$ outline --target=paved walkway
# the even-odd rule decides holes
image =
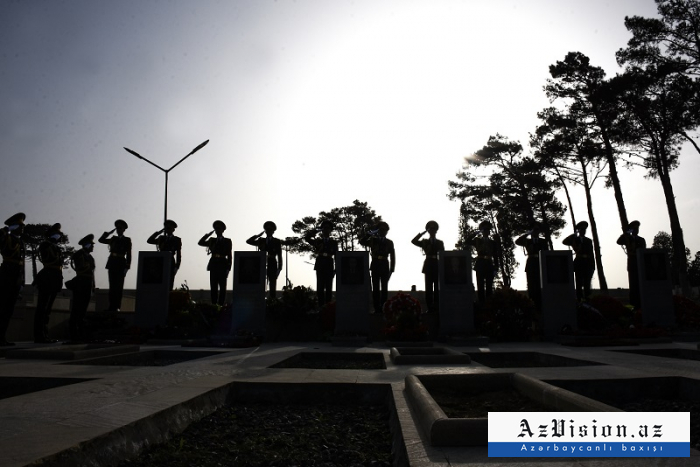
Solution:
[[[135,422],[164,413],[170,408],[235,381],[278,382],[316,382],[383,383],[392,385],[404,439],[411,466],[505,465],[532,466],[545,464],[549,466],[579,465],[590,466],[675,465],[682,466],[698,465],[700,457],[680,459],[570,459],[526,460],[490,459],[485,448],[432,448],[417,428],[403,391],[405,375],[432,373],[519,372],[541,379],[599,379],[662,376],[682,376],[700,380],[700,361],[654,357],[611,351],[626,349],[622,347],[579,348],[567,347],[549,343],[490,344],[489,351],[534,351],[603,363],[597,366],[492,369],[478,364],[448,366],[440,365],[393,365],[389,357],[389,349],[381,343],[360,348],[339,348],[323,343],[298,344],[273,343],[254,348],[226,350],[216,355],[163,367],[103,366],[66,364],[62,361],[0,358],[0,382],[10,377],[85,378],[82,382],[7,398],[0,400],[0,467],[22,466],[53,458],[56,454],[95,439],[103,441],[107,458],[110,443],[114,444],[114,435],[106,436],[116,430],[126,438]],[[339,370],[277,369],[268,367],[301,351],[366,352],[383,352],[387,370]],[[673,343],[633,347],[629,349],[654,348],[674,348],[697,349],[696,344]],[[144,346],[141,351],[156,349],[199,351],[223,349],[183,348],[176,346]],[[451,347],[458,351],[479,351],[474,347]],[[38,345],[20,343],[16,348],[34,348]],[[9,349],[0,349],[1,358]]]

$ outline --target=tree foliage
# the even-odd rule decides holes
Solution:
[[[338,242],[340,251],[354,251],[360,248],[359,239],[363,236],[364,232],[382,220],[381,216],[377,215],[375,211],[369,207],[367,202],[362,202],[355,199],[352,204],[344,207],[334,208],[329,211],[322,211],[316,216],[307,216],[292,223],[292,231],[301,237],[313,230],[320,228],[321,222],[329,221],[335,226],[330,236]],[[308,254],[313,258],[315,254],[312,246],[303,241],[298,241],[289,246],[289,251],[300,254]]]
[[[460,201],[461,232],[458,247],[465,249],[467,245],[465,238],[472,229],[469,222],[477,224],[486,219],[490,220],[501,240],[503,254],[501,276],[507,286],[517,266],[514,256],[515,245],[514,238],[523,232],[530,230],[535,222],[539,222],[551,248],[551,236],[558,236],[565,223],[563,219],[566,209],[555,197],[555,191],[559,186],[557,180],[547,176],[542,167],[533,157],[524,155],[522,145],[497,134],[490,137],[487,143],[484,147],[465,159],[465,165],[462,171],[457,174],[457,181],[448,182],[450,199]]]

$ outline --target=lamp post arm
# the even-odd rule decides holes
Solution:
[[[206,141],[202,143],[199,145],[188,154],[185,156],[171,167],[171,168],[166,171],[172,171],[172,170],[186,159],[201,149],[207,144],[208,144],[209,140],[206,140]]]
[[[164,172],[168,172],[167,171],[158,165],[145,158],[136,152],[128,148],[124,147],[125,150],[133,155],[138,158],[154,166],[160,170]]]

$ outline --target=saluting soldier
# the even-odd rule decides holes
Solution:
[[[227,279],[232,266],[232,243],[231,239],[225,238],[222,233],[227,229],[225,223],[220,220],[216,220],[213,224],[213,231],[204,234],[197,244],[207,248],[207,253],[211,255],[207,268],[210,273],[210,281],[211,303],[223,306],[225,302]],[[216,237],[211,236],[216,232]]]
[[[282,242],[273,236],[276,230],[276,224],[271,221],[266,221],[263,226],[264,230],[259,234],[251,236],[245,243],[257,247],[259,251],[266,251],[267,263],[266,273],[269,285],[269,298],[276,298],[276,287],[277,279],[283,267],[282,254]]]
[[[473,232],[466,237],[466,242],[474,246],[476,250],[477,255],[474,267],[477,283],[477,295],[479,303],[484,303],[485,299],[493,294],[493,282],[499,267],[500,249],[501,248],[499,239],[491,237],[492,225],[490,221],[486,220],[480,223],[477,231]]]
[[[172,255],[170,284],[170,288],[173,289],[175,276],[181,265],[181,254],[182,242],[180,237],[174,235],[174,232],[177,227],[177,223],[174,221],[169,219],[164,222],[164,228],[159,231],[155,232],[148,238],[147,243],[156,245],[158,250],[171,252]]]
[[[48,326],[54,300],[63,287],[63,253],[58,243],[62,236],[61,223],[55,223],[45,233],[46,238],[39,246],[39,256],[44,268],[36,275],[35,284],[38,290],[37,306],[34,321],[34,337],[35,343],[56,343],[57,339],[50,339],[48,333]]]
[[[305,234],[304,240],[311,245],[314,249],[316,257],[314,268],[316,272],[317,282],[317,294],[319,308],[332,300],[333,279],[335,275],[335,256],[338,251],[338,242],[330,237],[333,227],[333,223],[325,219],[321,224],[320,229],[315,229],[311,230]],[[320,233],[320,236],[315,236]]]
[[[388,224],[382,221],[377,224],[376,228],[368,232],[364,237],[359,240],[360,244],[370,248],[371,260],[370,268],[371,276],[374,314],[383,312],[383,306],[388,297],[388,282],[395,269],[395,251],[393,241],[385,237],[390,229]]]
[[[640,222],[636,220],[629,223],[627,228],[617,240],[617,244],[623,246],[627,255],[627,265],[629,285],[629,296],[630,304],[636,309],[641,307],[640,289],[638,269],[637,251],[646,248],[646,240],[638,235],[639,232]]]
[[[18,213],[4,221],[5,227],[0,229],[0,250],[3,260],[0,266],[0,346],[11,346],[15,344],[7,341],[6,334],[14,309],[20,289],[24,282],[24,266],[25,248],[22,236],[26,217],[24,213]]]
[[[128,224],[122,219],[119,219],[114,222],[115,228],[108,232],[104,232],[100,237],[98,241],[103,244],[108,244],[110,254],[106,266],[108,271],[109,287],[109,308],[105,311],[110,311],[115,312],[120,311],[125,277],[130,267],[132,256],[132,243],[129,237],[124,236],[124,232],[128,228]],[[109,236],[116,232],[117,235]]]
[[[425,255],[422,271],[425,281],[425,298],[428,310],[426,312],[431,313],[438,309],[439,301],[439,291],[438,280],[439,276],[438,259],[438,253],[445,250],[443,241],[436,238],[436,234],[439,229],[439,225],[436,221],[432,220],[425,225],[425,231],[418,234],[412,239],[412,243],[422,249]],[[430,238],[424,239],[420,238],[428,232]]]
[[[541,230],[540,224],[535,221],[531,230],[516,239],[515,244],[525,248],[527,257],[525,270],[527,279],[528,295],[535,304],[537,309],[541,310],[542,299],[541,296],[540,263],[539,258],[540,252],[549,250],[546,240],[540,236]]]
[[[591,239],[586,236],[586,231],[589,225],[587,221],[582,221],[576,224],[574,233],[566,237],[562,243],[567,246],[571,247],[575,254],[575,258],[573,262],[576,286],[577,301],[587,301],[591,293],[591,283],[595,268],[595,261],[593,243]]]
[[[72,284],[73,297],[70,318],[70,336],[71,342],[81,342],[85,338],[84,333],[84,320],[94,287],[94,283],[95,260],[91,254],[94,248],[94,234],[89,234],[83,238],[78,242],[81,248],[74,252],[71,258],[71,264],[76,273],[76,277],[73,279]]]

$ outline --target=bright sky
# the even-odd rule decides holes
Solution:
[[[397,269],[389,284],[393,290],[422,289],[421,252],[409,242],[431,218],[440,223],[439,237],[450,247],[457,241],[458,203],[447,200],[447,183],[461,167],[465,156],[481,148],[496,132],[525,143],[537,124],[536,113],[549,104],[542,90],[550,66],[571,51],[582,51],[612,76],[619,70],[613,54],[631,37],[623,25],[624,15],[656,16],[653,0],[483,0],[447,1],[370,0],[340,1],[318,0],[276,1],[37,0],[0,2],[0,134],[1,148],[0,211],[2,219],[23,210],[29,223],[61,222],[73,245],[86,234],[112,230],[115,218],[127,220],[135,251],[153,249],[145,240],[163,225],[164,173],[122,150],[126,145],[166,169],[208,138],[209,144],[170,173],[168,217],[180,224],[176,232],[183,240],[183,264],[175,283],[186,281],[192,289],[209,288],[206,251],[196,243],[217,218],[226,222],[235,250],[251,250],[244,240],[260,232],[266,219],[276,221],[279,237],[290,236],[293,221],[359,200],[368,202],[391,226],[389,236],[397,246]],[[659,230],[671,231],[659,181],[643,178],[643,171],[623,172],[622,184],[630,217],[641,221],[641,234],[650,242]],[[693,252],[700,250],[699,196],[693,186],[700,168],[700,157],[688,148],[672,176],[687,244]],[[624,255],[615,242],[620,230],[613,195],[599,183],[594,202],[603,242],[603,260],[610,287],[627,287]],[[289,256],[289,276],[294,285],[316,285],[308,257]],[[97,287],[107,289],[107,246],[96,245]],[[586,218],[583,194],[576,191],[576,219]],[[136,258],[125,285],[132,289],[136,282]],[[523,262],[514,286],[525,288]]]

